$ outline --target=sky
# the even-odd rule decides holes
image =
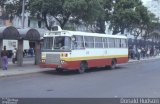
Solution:
[[[152,1],[150,0],[143,0],[142,1],[145,5],[148,1]]]

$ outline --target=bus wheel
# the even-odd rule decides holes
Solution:
[[[80,74],[85,72],[88,67],[87,62],[81,62],[80,65],[80,69],[79,67],[78,71]]]
[[[117,63],[115,59],[113,59],[110,66],[110,69],[115,69],[116,67],[116,63]]]
[[[59,68],[56,68],[56,72],[61,73],[63,72],[63,69]]]

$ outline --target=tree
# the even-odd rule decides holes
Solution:
[[[110,17],[111,24],[110,27],[113,28],[113,34],[116,34],[120,32],[122,34],[124,34],[124,30],[127,29],[127,30],[131,30],[135,28],[139,28],[137,27],[141,26],[143,27],[148,21],[148,13],[147,8],[143,6],[141,0],[115,0],[114,7],[113,5],[113,10],[114,10],[111,16]]]
[[[7,1],[8,0],[0,0],[0,4],[1,8],[4,8],[4,6]]]
[[[22,12],[22,4],[23,0],[16,0],[10,1],[6,0],[2,0],[1,2],[0,0],[0,6],[4,8],[5,11],[3,12],[7,15],[5,17],[6,19],[10,19],[11,22],[14,17],[15,16],[20,16],[20,15]],[[27,9],[27,6],[29,5],[25,5],[25,9]]]
[[[112,6],[113,4],[112,0],[100,0],[99,3],[99,4],[101,8],[101,13],[98,17],[96,21],[96,32],[101,33],[105,33],[105,21],[109,21],[110,20],[109,17],[111,15],[110,11],[112,10]]]
[[[3,19],[7,19],[8,18],[7,13],[6,14],[4,10],[5,4],[7,1],[8,0],[0,0],[0,7],[2,10],[1,9],[2,13],[1,19],[2,18]]]
[[[51,29],[48,24],[47,21],[47,15],[50,15],[54,17],[59,23],[62,29],[68,21],[73,20],[82,20],[86,22],[87,23],[91,23],[97,19],[97,18],[100,14],[101,8],[98,0],[30,0],[29,5],[29,10],[30,10],[32,15],[42,14],[42,18],[45,22],[47,29]]]

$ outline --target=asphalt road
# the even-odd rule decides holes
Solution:
[[[79,98],[94,98],[127,97],[160,97],[160,60],[156,60],[154,61],[142,62],[130,64],[126,64],[118,66],[118,68],[113,70],[107,70],[103,68],[95,69],[85,72],[87,73],[81,74],[76,74],[76,72],[66,72],[61,74],[57,74],[55,71],[51,71],[26,75],[7,77],[0,78],[0,97],[11,97],[44,98]]]

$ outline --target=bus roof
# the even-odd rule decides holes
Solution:
[[[49,31],[46,33],[45,33],[44,37],[57,36],[71,36],[75,35],[88,36],[102,37],[106,37],[117,38],[125,38],[126,40],[127,37],[123,35],[111,35],[107,34],[95,33],[84,32],[78,31],[74,31],[63,30],[59,31]]]

